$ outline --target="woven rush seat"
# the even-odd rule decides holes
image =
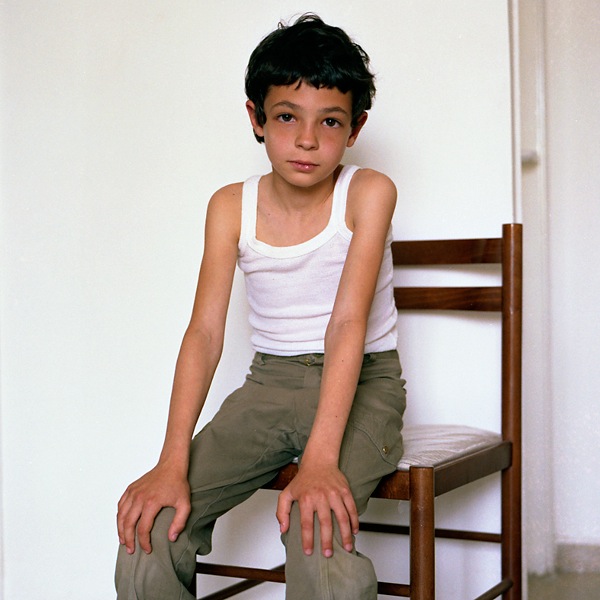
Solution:
[[[426,424],[422,425],[410,425],[403,428],[404,453],[398,464],[397,469],[405,472],[411,467],[438,467],[474,452],[496,445],[502,441],[501,434],[477,428],[461,425],[439,424]]]
[[[502,440],[501,434],[486,430],[463,425],[445,424],[417,424],[405,426],[402,431],[404,450],[403,455],[397,466],[398,471],[407,471],[412,467],[439,467],[470,454],[499,444]],[[300,459],[296,458],[292,462],[297,465]]]

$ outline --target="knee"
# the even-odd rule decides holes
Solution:
[[[334,518],[334,551],[332,557],[326,558],[322,555],[320,547],[320,531],[318,519],[315,519],[314,530],[314,552],[309,556],[305,555],[301,547],[301,535],[299,521],[299,511],[295,502],[290,518],[290,529],[283,539],[286,546],[286,562],[287,598],[294,599],[312,598],[316,600],[328,598],[344,598],[344,600],[375,600],[377,596],[377,580],[373,565],[369,559],[355,550],[349,552],[342,548],[338,526]]]
[[[178,577],[176,571],[177,554],[179,554],[177,546],[186,543],[183,539],[174,544],[168,541],[168,529],[173,518],[174,510],[166,507],[158,514],[151,532],[152,552],[148,554],[142,550],[137,542],[135,552],[130,555],[122,544],[119,548],[115,576],[115,581],[118,600],[164,600],[172,591],[173,584],[178,584]]]

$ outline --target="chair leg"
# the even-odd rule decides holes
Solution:
[[[504,596],[505,600],[522,600],[522,541],[520,503],[521,488],[520,479],[520,469],[514,465],[502,474],[502,565],[503,577],[512,581],[512,586]]]
[[[410,525],[410,600],[435,600],[435,544],[434,521],[434,488],[433,469],[412,467],[410,471],[411,504]]]

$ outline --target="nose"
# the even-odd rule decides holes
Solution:
[[[312,150],[318,148],[318,139],[316,130],[314,126],[310,124],[306,123],[299,129],[298,134],[296,140],[296,146],[305,150]]]

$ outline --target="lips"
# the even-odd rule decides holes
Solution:
[[[289,161],[292,166],[297,169],[301,171],[310,171],[315,169],[318,165],[314,163],[303,161]]]

